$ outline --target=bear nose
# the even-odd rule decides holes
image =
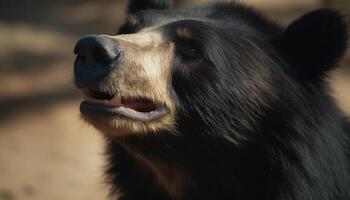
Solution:
[[[90,86],[97,85],[115,68],[122,62],[123,56],[123,51],[119,48],[116,41],[106,36],[92,35],[83,38],[78,41],[75,46],[74,51],[76,58],[74,65],[75,79],[78,84],[82,86]]]
[[[83,38],[78,41],[75,46],[74,53],[77,55],[76,60],[79,61],[75,64],[85,67],[104,67],[109,68],[114,67],[121,62],[121,58],[122,52],[118,47],[117,42],[110,38],[105,36],[92,35]]]

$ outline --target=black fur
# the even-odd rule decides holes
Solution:
[[[176,133],[164,132],[145,136],[131,136],[118,141],[109,139],[108,152],[110,163],[108,170],[109,180],[113,186],[112,195],[120,192],[122,200],[150,199],[148,200],[173,199],[169,194],[155,183],[154,174],[140,165],[126,149],[135,152],[150,160],[155,159],[172,166],[181,166],[189,176],[191,181],[187,183],[183,199],[211,200],[215,199],[246,200],[350,200],[350,158],[349,125],[328,94],[328,88],[323,79],[323,75],[330,70],[344,53],[347,41],[345,24],[340,13],[327,10],[316,11],[305,15],[286,28],[267,21],[255,10],[232,3],[214,4],[195,8],[179,10],[143,10],[147,8],[169,8],[169,2],[151,1],[131,1],[129,8],[134,21],[125,23],[119,33],[132,33],[149,26],[158,26],[168,40],[176,43],[176,53],[174,59],[172,88],[175,100],[178,104],[177,127]],[[189,31],[191,38],[183,39],[176,31],[179,27]],[[197,50],[196,54],[187,55],[188,46]]]
[[[347,46],[347,28],[342,18],[344,17],[340,13],[328,10],[319,10],[312,12],[305,15],[288,26],[279,44],[282,46],[283,53],[287,56],[289,61],[295,64],[299,68],[298,71],[302,72],[302,75],[306,78],[318,77],[331,69],[343,55]]]

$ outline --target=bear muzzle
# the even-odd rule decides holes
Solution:
[[[171,61],[173,50],[173,45],[166,41],[164,41],[159,33],[155,31],[145,31],[141,33],[113,36],[102,35],[98,36],[88,36],[81,39],[77,42],[74,52],[77,56],[74,66],[75,80],[77,87],[83,91],[85,97],[81,104],[80,108],[83,118],[98,129],[105,133],[116,133],[120,135],[122,133],[146,133],[155,132],[161,129],[173,129],[175,118],[175,105],[171,89]]]

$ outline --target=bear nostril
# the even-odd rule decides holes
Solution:
[[[77,57],[76,56],[77,61],[79,61],[81,63],[85,63],[86,61],[86,56],[85,51],[81,48],[76,50],[75,49],[74,53]]]

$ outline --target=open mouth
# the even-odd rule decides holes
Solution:
[[[155,102],[147,98],[137,97],[125,97],[118,93],[112,94],[96,91],[88,90],[84,90],[85,98],[81,105],[81,109],[85,109],[92,110],[98,112],[106,112],[110,113],[133,120],[142,121],[146,122],[156,120],[167,114],[169,110],[166,106]]]

